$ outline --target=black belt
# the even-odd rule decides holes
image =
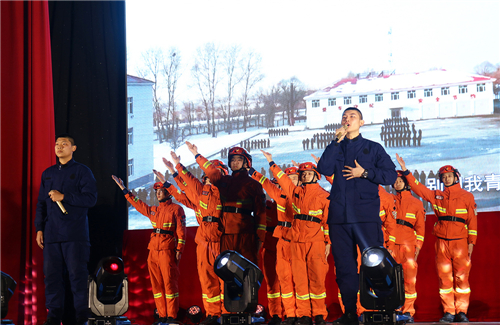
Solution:
[[[414,227],[414,225],[409,222],[406,221],[401,219],[396,219],[396,223],[402,225],[406,226],[413,229]]]
[[[224,206],[222,210],[224,212],[238,213],[241,214],[252,215],[252,210],[235,207],[229,206]]]
[[[291,228],[292,224],[290,222],[284,221],[278,221],[278,226],[286,227],[287,228]]]
[[[321,223],[321,219],[313,216],[302,214],[296,214],[298,215],[294,215],[294,219],[304,220],[306,221],[310,221],[318,223]]]
[[[211,216],[207,216],[202,218],[202,221],[207,222],[219,222],[220,219],[217,217]]]
[[[274,225],[273,227],[269,226],[267,228],[266,226],[266,231],[271,232],[273,232],[274,231],[276,227]]]
[[[172,235],[173,237],[174,233],[174,232],[169,230],[165,230],[157,228],[156,227],[153,231],[153,233],[165,234]]]
[[[453,221],[460,222],[465,224],[466,222],[466,220],[462,218],[450,216],[442,216],[437,218],[439,219],[437,220],[442,221]]]

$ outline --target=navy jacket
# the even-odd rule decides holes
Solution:
[[[35,223],[36,231],[44,231],[44,243],[75,241],[89,241],[89,231],[87,214],[88,208],[92,207],[96,204],[97,198],[97,192],[96,181],[90,169],[84,165],[77,162],[72,159],[64,165],[58,163],[46,169],[42,174],[42,176],[37,205]],[[64,215],[57,204],[51,200],[48,194],[50,190],[57,190],[65,195],[62,203],[69,214]]]
[[[317,169],[320,173],[326,176],[334,175],[330,196],[330,202],[328,224],[338,224],[364,222],[373,222],[382,223],[379,216],[380,206],[380,200],[378,192],[378,185],[393,185],[397,177],[394,163],[381,145],[377,143],[363,138],[361,134],[352,140],[345,138],[339,143],[332,141],[325,150],[318,164]],[[344,166],[355,167],[354,159],[368,172],[368,178],[355,178],[347,181],[343,174]]]

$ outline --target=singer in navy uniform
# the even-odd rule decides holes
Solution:
[[[42,174],[35,219],[36,239],[38,246],[43,249],[44,263],[46,309],[48,309],[48,316],[44,325],[59,325],[63,316],[65,299],[64,276],[68,272],[76,315],[76,325],[85,324],[88,319],[87,282],[88,274],[87,265],[90,253],[89,231],[87,211],[97,203],[97,192],[96,181],[90,169],[84,165],[77,162],[73,159],[73,153],[76,149],[74,139],[66,134],[56,136],[55,152],[59,162],[45,170]]]
[[[340,318],[336,320],[331,324],[353,325],[358,324],[358,318],[356,310],[357,293],[359,289],[359,278],[357,270],[357,245],[362,253],[365,248],[376,246],[383,246],[384,240],[381,228],[380,207],[380,200],[378,192],[379,184],[385,185],[394,184],[397,177],[394,163],[381,145],[375,142],[363,138],[359,131],[364,122],[361,111],[354,107],[349,107],[344,112],[342,118],[342,127],[336,130],[337,138],[326,148],[319,161],[317,167],[318,172],[326,176],[335,175],[331,190],[328,223],[332,246],[331,246],[336,268],[337,282],[345,309],[345,314]]]

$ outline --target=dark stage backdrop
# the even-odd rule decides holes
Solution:
[[[497,296],[500,291],[500,282],[497,275],[500,268],[500,263],[495,253],[498,246],[498,229],[500,229],[500,212],[483,212],[478,215],[478,240],[472,255],[472,267],[470,279],[471,293],[469,312],[470,321],[485,322],[500,322],[500,301]],[[130,305],[129,310],[125,315],[134,322],[140,324],[148,324],[153,322],[154,302],[147,265],[147,245],[152,230],[129,230],[125,232],[123,247],[123,257],[125,264],[125,270],[129,277],[129,293]],[[426,223],[426,233],[423,247],[418,258],[417,293],[415,320],[419,322],[437,322],[443,314],[439,296],[439,285],[435,262],[435,252],[434,248],[435,238],[432,234],[433,225],[437,220],[434,215],[428,215]],[[201,290],[195,262],[196,256],[196,245],[194,241],[196,227],[188,227],[186,245],[180,264],[180,272],[179,289],[180,307],[179,320],[185,321],[185,310],[194,304],[203,308],[201,296]],[[338,288],[335,280],[333,259],[331,253],[328,260],[330,266],[326,281],[327,293],[326,301],[329,312],[328,321],[331,321],[342,315],[338,301]],[[259,292],[259,302],[267,307],[266,287],[265,280]]]
[[[36,245],[33,221],[41,174],[44,169],[55,163],[54,146],[56,133],[71,133],[77,142],[76,160],[90,167],[97,181],[98,191],[97,205],[89,211],[89,224],[92,244],[89,270],[93,272],[100,258],[110,255],[121,255],[122,236],[127,222],[126,202],[110,175],[115,174],[125,178],[126,174],[126,59],[125,32],[125,1],[1,1],[1,105],[1,151],[2,155],[1,174],[1,269],[13,277],[18,284],[7,316],[17,324],[35,324],[43,322],[46,316],[42,267],[42,252]]]

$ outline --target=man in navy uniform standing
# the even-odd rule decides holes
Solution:
[[[356,309],[357,293],[359,289],[359,278],[357,270],[357,245],[362,253],[367,247],[378,246],[383,246],[384,242],[379,213],[380,207],[380,200],[378,192],[379,184],[385,185],[394,184],[397,177],[395,166],[390,157],[380,144],[363,138],[359,131],[364,122],[361,111],[354,107],[349,107],[344,112],[342,118],[342,127],[336,130],[337,137],[325,150],[318,163],[317,169],[321,174],[328,176],[335,175],[331,190],[328,222],[330,230],[332,252],[335,261],[337,282],[345,309],[345,314],[340,318],[334,321],[333,324],[354,325],[359,323]]]
[[[64,274],[68,273],[71,286],[76,314],[76,325],[86,324],[88,317],[87,284],[88,274],[87,265],[90,253],[89,230],[87,213],[88,209],[96,204],[97,198],[96,182],[91,170],[73,159],[73,153],[77,148],[73,138],[67,134],[63,134],[56,137],[55,152],[58,160],[56,164],[46,169],[42,174],[37,206],[35,222],[37,244],[43,250],[44,260],[45,289],[46,307],[48,311],[48,317],[43,325],[59,325],[63,316],[65,299]]]

